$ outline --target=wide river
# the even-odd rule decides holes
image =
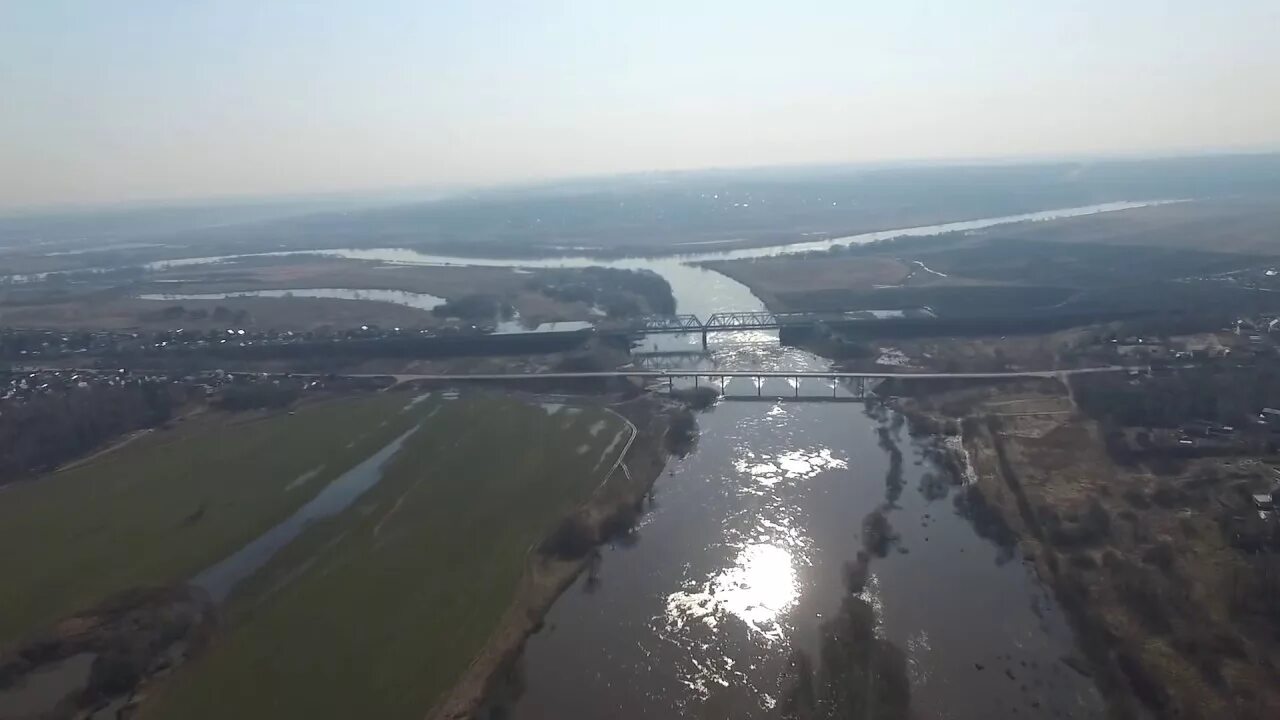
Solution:
[[[826,625],[846,597],[845,569],[863,548],[863,519],[875,510],[883,512],[897,536],[886,555],[872,558],[862,598],[874,609],[875,636],[897,647],[905,657],[914,718],[1099,717],[1104,711],[1095,686],[1062,661],[1076,652],[1069,627],[1015,549],[999,547],[980,535],[956,501],[965,492],[927,458],[927,442],[914,440],[896,412],[854,402],[724,401],[699,416],[700,441],[690,456],[671,461],[634,536],[605,549],[597,573],[584,577],[555,603],[542,630],[530,639],[514,675],[505,711],[518,720],[585,718],[777,717],[789,660],[796,649],[819,661]],[[396,249],[322,251],[339,256],[407,263],[524,266],[602,265],[654,270],[671,283],[679,311],[704,317],[717,311],[762,309],[762,304],[744,285],[689,263],[697,260],[759,257],[907,235],[924,235],[1137,207],[1142,203],[1113,204],[896,231],[790,246],[667,258],[606,261],[572,257],[542,260],[443,257]],[[806,352],[780,347],[774,333],[724,333],[712,336],[710,364],[722,368],[821,369],[830,363]],[[767,380],[762,395],[791,395],[795,390],[786,380]],[[831,396],[832,386],[809,380],[801,394]],[[695,344],[697,339],[665,337],[645,344]],[[731,393],[755,394],[749,380],[738,380]],[[219,257],[164,262],[168,266],[217,261]]]
[[[798,649],[819,660],[826,622],[836,614],[846,594],[845,568],[863,548],[862,519],[877,509],[884,512],[898,538],[885,557],[873,557],[863,597],[875,611],[877,635],[905,653],[914,717],[983,720],[1006,717],[1102,717],[1105,708],[1095,686],[1062,662],[1076,652],[1071,632],[1055,604],[1014,548],[1001,548],[980,536],[955,499],[964,493],[926,455],[927,442],[913,440],[899,415],[856,403],[777,401],[723,401],[699,416],[700,441],[689,457],[672,460],[634,537],[606,548],[597,573],[583,578],[557,601],[514,672],[507,710],[517,720],[571,718],[778,717],[790,656]],[[675,290],[678,310],[705,316],[717,311],[762,309],[762,304],[743,284],[688,264],[689,258],[620,261],[621,266],[649,268],[665,276]],[[826,368],[830,363],[804,351],[779,347],[775,333],[712,334],[711,364],[723,368]],[[789,396],[795,388],[786,380],[767,380],[762,395]],[[802,395],[829,395],[831,386],[810,380]],[[755,389],[745,378],[730,394],[752,394]],[[998,224],[980,221],[962,230]]]
[[[983,720],[1006,717],[1102,717],[1105,707],[1094,685],[1062,661],[1077,653],[1070,630],[1057,607],[1016,551],[983,539],[955,500],[964,493],[926,455],[927,442],[912,439],[900,415],[861,404],[778,400],[722,402],[699,416],[700,441],[690,456],[671,461],[634,536],[604,549],[598,572],[583,577],[553,605],[543,629],[529,640],[502,702],[506,716],[522,720],[586,718],[778,717],[793,650],[819,661],[826,624],[846,597],[845,568],[863,548],[862,519],[875,510],[884,512],[897,537],[887,555],[870,559],[869,580],[861,595],[875,611],[875,633],[904,654],[914,717]],[[572,257],[535,261],[433,256],[406,250],[344,250],[333,255],[407,263],[554,266],[602,265],[654,270],[671,283],[679,311],[704,316],[720,311],[764,308],[746,286],[690,263],[697,260],[758,257],[905,235],[920,235],[1121,209],[1129,204],[1105,206],[867,235],[823,243],[681,257],[608,261]],[[713,334],[710,364],[721,368],[821,369],[830,363],[809,353],[780,347],[774,332]],[[795,388],[786,380],[767,380],[762,395],[792,395]],[[830,397],[831,385],[808,380],[801,394]],[[697,339],[662,336],[644,343],[666,349]],[[729,388],[730,394],[755,394],[749,379]]]

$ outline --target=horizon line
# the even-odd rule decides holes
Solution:
[[[213,208],[219,206],[245,206],[278,204],[369,203],[374,205],[430,202],[470,192],[480,192],[532,190],[564,184],[596,181],[603,182],[661,176],[690,176],[713,173],[745,173],[770,171],[919,169],[935,167],[993,167],[1066,163],[1153,161],[1202,158],[1280,155],[1279,147],[1213,148],[1159,152],[1131,151],[1061,154],[1036,154],[1012,156],[962,156],[881,160],[783,163],[777,164],[634,170],[611,173],[587,173],[450,186],[406,185],[258,194],[220,194],[199,196],[155,197],[99,202],[70,202],[0,206],[0,219],[47,216],[141,211],[154,209]]]

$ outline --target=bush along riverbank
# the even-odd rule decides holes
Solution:
[[[976,387],[902,400],[903,408],[932,428],[959,428],[961,440],[953,456],[968,480],[966,507],[994,539],[1016,545],[1054,595],[1071,625],[1083,658],[1063,658],[1071,668],[1091,676],[1108,704],[1109,718],[1169,717],[1257,719],[1280,717],[1276,666],[1275,573],[1240,529],[1241,519],[1254,516],[1247,493],[1255,479],[1265,481],[1257,459],[1245,456],[1139,463],[1118,457],[1105,427],[1076,407],[1065,387],[1037,386]]]

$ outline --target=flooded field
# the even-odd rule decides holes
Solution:
[[[427,294],[396,290],[329,288],[297,288],[299,289],[241,291],[221,293],[160,293],[139,295],[139,299],[165,301],[206,300],[218,300],[230,298],[249,297],[283,298],[288,297],[311,298],[328,298],[387,302],[425,310],[430,310],[444,303],[445,299]]]
[[[313,498],[286,519],[232,554],[198,574],[191,582],[205,591],[216,601],[223,601],[237,584],[262,567],[274,555],[300,535],[309,524],[334,516],[347,508],[381,479],[386,465],[399,451],[407,438],[421,427],[414,426],[329,483]],[[306,483],[308,476],[318,474],[313,470],[301,475],[285,487],[286,491]]]
[[[122,591],[186,581],[230,555],[322,495],[320,490],[416,424],[414,413],[401,411],[411,399],[407,394],[381,394],[309,404],[293,413],[254,418],[208,413],[145,437],[87,463],[35,481],[10,486],[0,507],[0,541],[6,547],[28,547],[23,553],[0,553],[0,570],[7,579],[5,593],[0,593],[0,647]]]

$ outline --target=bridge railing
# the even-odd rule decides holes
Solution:
[[[778,317],[772,312],[765,311],[761,312],[733,312],[713,314],[706,322],[703,329],[709,330],[714,329],[749,328],[769,327],[778,325]]]
[[[647,316],[641,319],[640,324],[644,330],[678,330],[701,331],[704,325],[696,315],[688,314],[677,315]]]

